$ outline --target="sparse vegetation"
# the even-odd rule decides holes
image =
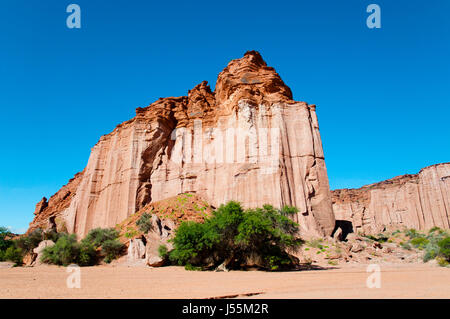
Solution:
[[[152,228],[151,216],[153,216],[149,213],[145,213],[141,215],[141,216],[136,222],[136,224],[141,232],[146,233],[148,233]]]
[[[410,244],[414,246],[416,248],[421,249],[421,250],[425,248],[426,245],[430,242],[427,238],[421,237],[416,237],[410,240]]]
[[[375,241],[380,243],[384,243],[384,242],[388,241],[389,237],[381,233],[375,236],[371,235],[364,235],[364,237],[370,240]]]
[[[88,266],[95,265],[102,256],[107,264],[119,256],[123,248],[123,244],[118,241],[118,231],[112,228],[105,229],[98,228],[91,230],[85,238],[78,243],[76,239],[76,235],[61,234],[54,245],[55,246],[47,247],[43,250],[42,262],[53,264],[66,266],[70,264],[75,263],[81,266]]]

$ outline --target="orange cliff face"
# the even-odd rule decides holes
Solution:
[[[450,229],[450,163],[441,163],[424,168],[417,174],[400,176],[381,182],[365,186],[359,189],[340,189],[332,191],[334,212],[336,220],[344,220],[352,222],[354,231],[369,234],[375,234],[389,228],[398,228],[403,227],[421,230],[427,230],[435,226],[445,229]]]
[[[244,207],[255,207],[270,204],[276,207],[287,205],[296,206],[300,211],[294,218],[300,225],[301,235],[330,235],[335,224],[331,198],[315,107],[304,102],[293,101],[291,92],[273,68],[267,66],[258,52],[249,51],[242,58],[231,61],[218,77],[215,92],[211,91],[206,82],[201,83],[188,92],[188,96],[163,98],[144,108],[138,108],[134,118],[117,126],[110,134],[101,137],[99,142],[93,148],[86,168],[47,202],[43,201],[38,204],[35,220],[30,224],[30,229],[40,227],[52,216],[57,216],[57,226],[82,237],[91,229],[97,227],[113,227],[149,203],[162,200],[187,192],[196,193],[215,207],[230,200],[240,201]]]

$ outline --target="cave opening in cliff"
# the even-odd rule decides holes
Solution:
[[[343,220],[336,220],[335,225],[335,227],[331,235],[333,237],[334,237],[336,233],[340,228],[341,232],[338,236],[338,240],[342,241],[346,241],[346,238],[349,233],[353,233],[354,232],[352,223],[351,221]]]

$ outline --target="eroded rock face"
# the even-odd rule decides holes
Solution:
[[[68,196],[69,206],[65,201],[60,210],[50,203],[35,219],[44,213],[48,217],[49,212],[63,217],[68,230],[82,237],[93,227],[113,227],[150,202],[162,200],[186,192],[197,193],[215,207],[230,200],[240,201],[244,207],[254,207],[269,204],[278,207],[289,205],[299,207],[299,213],[293,218],[300,223],[302,235],[330,235],[335,224],[327,175],[315,107],[304,102],[293,101],[291,91],[284,83],[274,69],[266,65],[259,53],[252,51],[246,53],[243,58],[231,61],[218,77],[215,93],[211,91],[206,82],[201,83],[188,92],[188,96],[162,98],[145,108],[137,108],[136,117],[116,127],[114,131],[102,137],[92,150],[87,166],[82,174],[70,185],[76,186],[76,191]]]
[[[44,230],[48,228],[50,223],[55,223],[57,231],[67,231],[65,218],[63,214],[70,204],[75,194],[82,179],[84,172],[78,173],[65,185],[47,201],[47,198],[43,197],[40,202],[36,206],[34,219],[30,224],[27,234],[38,228]]]
[[[436,226],[446,229],[450,228],[450,163],[443,163],[424,168],[417,175],[404,175],[378,183],[365,186],[359,189],[342,189],[332,191],[333,201],[333,208],[336,220],[344,220],[351,221],[355,231],[361,231],[368,234],[381,232],[384,228],[394,228],[403,227],[426,230]]]
[[[39,243],[38,247],[37,247],[33,249],[33,253],[35,254],[34,262],[32,264],[33,266],[37,266],[42,264],[42,262],[41,260],[43,252],[45,248],[54,246],[55,244],[53,241],[49,240],[44,240]]]

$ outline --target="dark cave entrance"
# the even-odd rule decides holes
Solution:
[[[335,227],[331,235],[333,238],[338,229],[341,229],[341,231],[342,231],[338,238],[338,240],[342,241],[346,241],[346,238],[349,233],[353,233],[354,232],[352,222],[345,220],[336,220],[335,225]]]

